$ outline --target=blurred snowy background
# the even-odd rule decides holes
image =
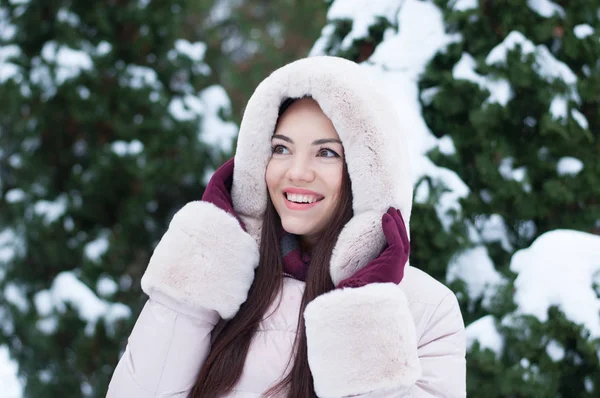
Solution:
[[[486,0],[283,0],[275,4],[265,0],[157,1],[147,0],[113,0],[94,5],[81,1],[8,0],[0,3],[0,398],[35,397],[103,397],[114,366],[144,300],[138,283],[153,249],[175,211],[188,201],[199,198],[210,175],[232,152],[244,105],[255,86],[275,68],[306,55],[330,54],[352,59],[367,68],[394,103],[411,141],[414,188],[411,262],[453,288],[461,304],[468,334],[468,395],[476,397],[598,397],[600,387],[600,0],[520,0],[501,2]]]

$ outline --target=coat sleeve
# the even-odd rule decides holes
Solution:
[[[254,270],[258,264],[259,255],[257,242],[244,231],[235,217],[210,203],[196,201],[187,204],[177,212],[169,224],[169,228],[155,248],[141,282],[142,289],[150,298],[143,309],[131,334],[125,351],[116,368],[108,390],[108,398],[185,397],[194,384],[198,372],[210,351],[210,337],[216,323],[221,319],[232,319],[246,298],[254,277]]]
[[[424,398],[429,397],[466,397],[466,344],[463,320],[454,294],[450,293],[442,299],[432,314],[422,335],[417,339],[414,322],[405,295],[396,285],[387,283],[368,285],[360,288],[337,290],[319,297],[308,305],[305,314],[309,362],[318,397],[366,397],[373,398],[402,397]]]
[[[108,389],[107,398],[146,398],[150,397],[175,398],[185,398],[196,381],[196,377],[210,350],[210,335],[219,318],[217,311],[196,308],[192,311],[175,311],[171,305],[164,305],[164,300],[159,301],[148,299],[129,337],[127,346],[115,370]]]

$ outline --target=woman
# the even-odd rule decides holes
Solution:
[[[465,328],[454,293],[425,273],[407,265],[409,246],[407,227],[411,209],[412,191],[407,149],[400,125],[387,101],[376,92],[359,65],[336,57],[311,57],[281,67],[261,83],[249,101],[241,124],[236,155],[213,175],[202,201],[189,203],[177,213],[154,252],[141,284],[149,299],[136,324],[109,387],[108,397],[334,397],[353,396],[376,397],[465,397]]]

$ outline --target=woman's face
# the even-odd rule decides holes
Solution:
[[[344,153],[341,141],[332,123],[322,111],[316,101],[307,98],[295,101],[282,115],[272,139],[272,156],[266,169],[266,181],[270,197],[281,220],[283,228],[289,233],[300,235],[305,243],[314,244],[319,234],[327,228],[340,199],[344,161]]]

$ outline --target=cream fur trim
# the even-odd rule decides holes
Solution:
[[[247,105],[240,128],[236,153],[232,197],[235,209],[244,222],[249,232],[258,242],[267,201],[267,189],[265,181],[265,171],[271,155],[270,141],[277,121],[279,105],[288,97],[296,98],[309,95],[318,102],[324,113],[330,118],[344,145],[345,157],[352,183],[354,216],[341,233],[331,261],[331,275],[335,284],[348,277],[378,255],[385,242],[381,227],[381,217],[391,205],[400,209],[408,226],[412,202],[412,182],[409,167],[409,155],[403,128],[387,98],[375,90],[376,85],[366,71],[357,64],[341,58],[326,56],[318,56],[298,60],[275,71],[258,86]]]
[[[422,371],[417,352],[417,340],[414,322],[405,295],[397,285],[391,283],[366,285],[365,287],[336,290],[318,297],[307,306],[304,314],[306,326],[309,365],[314,379],[316,393],[323,397],[336,397],[360,394],[414,384]]]
[[[247,294],[254,278],[254,269],[258,266],[259,257],[258,246],[252,237],[245,232],[234,217],[211,203],[196,201],[186,204],[173,218],[168,229],[155,249],[141,282],[143,291],[151,297],[164,295],[188,309],[198,307],[215,310],[225,319],[234,317],[240,306],[247,298]]]

